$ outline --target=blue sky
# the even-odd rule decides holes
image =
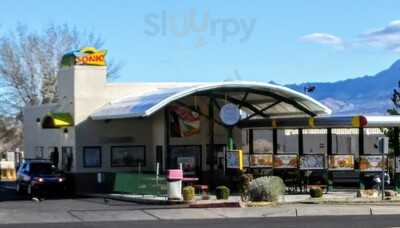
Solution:
[[[106,42],[105,46],[109,51],[109,57],[123,63],[121,77],[116,81],[220,81],[228,79],[267,81],[273,80],[279,83],[297,83],[307,81],[333,81],[373,74],[386,68],[400,57],[400,26],[399,1],[384,0],[378,1],[357,0],[313,1],[309,0],[249,1],[179,1],[169,0],[147,1],[100,1],[88,0],[82,1],[18,0],[3,0],[0,6],[0,31],[4,32],[21,22],[33,29],[39,29],[51,23],[60,24],[65,23],[100,34]]]

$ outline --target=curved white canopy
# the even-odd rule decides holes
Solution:
[[[91,115],[92,119],[98,120],[141,117],[146,117],[151,115],[171,103],[192,95],[201,96],[210,96],[221,100],[226,99],[230,102],[239,105],[248,115],[266,117],[297,116],[330,114],[331,110],[319,102],[308,96],[285,87],[267,83],[236,81],[229,82],[209,83],[198,83],[191,85],[186,84],[182,86],[178,84],[174,87],[166,89],[161,89],[150,93],[146,93],[139,95],[125,97],[112,102],[104,106]]]

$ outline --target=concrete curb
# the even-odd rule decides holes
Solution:
[[[358,201],[346,201],[336,200],[338,201],[333,200],[329,200],[327,201],[304,201],[289,203],[279,203],[282,204],[299,204],[318,205],[365,205],[373,205],[386,206],[384,205],[391,206],[400,206],[400,200],[387,200],[383,201],[379,200],[375,200],[371,201],[372,200]]]
[[[157,199],[138,197],[130,197],[119,195],[99,194],[79,194],[82,196],[88,197],[92,197],[108,199],[122,201],[127,202],[131,202],[140,204],[155,205],[182,205],[182,207],[188,207],[188,206],[185,202],[181,201],[172,201]]]
[[[241,203],[239,202],[212,202],[208,203],[197,203],[189,204],[189,208],[239,208],[243,207]]]
[[[341,206],[339,205],[370,206],[400,206],[400,200],[390,201],[371,200],[359,201],[340,201],[342,200],[315,201],[286,202],[273,203],[269,202],[259,202],[261,203],[253,202],[247,203],[247,205],[240,202],[220,202],[200,203],[188,204],[183,201],[176,201],[162,200],[154,198],[133,197],[129,197],[121,195],[97,194],[80,194],[81,196],[102,198],[121,201],[130,202],[141,204],[152,205],[180,205],[184,208],[234,208],[245,207],[250,208],[254,207],[258,208],[267,207],[274,207],[288,205],[288,206],[293,205],[332,205],[332,206],[336,205]]]

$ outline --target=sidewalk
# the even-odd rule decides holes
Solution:
[[[337,216],[362,215],[366,216],[387,215],[400,215],[400,206],[377,206],[355,205],[303,205],[298,204],[294,205],[284,205],[272,207],[250,208],[218,208],[198,209],[188,208],[166,209],[142,209],[104,210],[72,210],[67,212],[63,211],[28,211],[11,210],[0,209],[0,224],[42,223],[62,223],[85,222],[114,221],[152,221],[161,220],[218,219],[241,218],[257,218],[280,217],[326,216]]]
[[[253,208],[219,208],[197,209],[179,209],[157,210],[145,210],[146,213],[158,219],[165,220],[196,219],[234,218],[251,218],[274,217],[324,216],[337,216],[360,215],[391,215],[396,214],[400,215],[400,206],[378,206],[356,205],[280,205],[282,206]]]
[[[381,204],[400,204],[400,198],[394,198],[390,200],[381,201],[380,197],[376,198],[361,198],[357,197],[357,193],[354,191],[352,192],[346,191],[331,192],[324,194],[322,198],[311,198],[309,194],[284,195],[278,202],[280,204]],[[181,201],[174,201],[172,202],[168,201],[167,197],[160,197],[147,195],[121,194],[96,194],[87,196],[92,196],[112,199],[126,201],[143,204],[156,204],[160,205],[175,204],[186,204]],[[201,200],[201,196],[197,196],[197,201],[188,206],[193,207],[207,208],[207,205],[211,205],[208,207],[218,207],[219,203],[221,208],[231,205],[233,207],[237,207],[241,204],[239,195],[231,195],[227,201],[216,200],[215,195],[210,195],[210,200]]]

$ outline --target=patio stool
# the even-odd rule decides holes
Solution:
[[[206,185],[194,185],[192,186],[196,189],[194,190],[199,190],[199,192],[203,199],[209,198],[208,197],[208,186]]]

